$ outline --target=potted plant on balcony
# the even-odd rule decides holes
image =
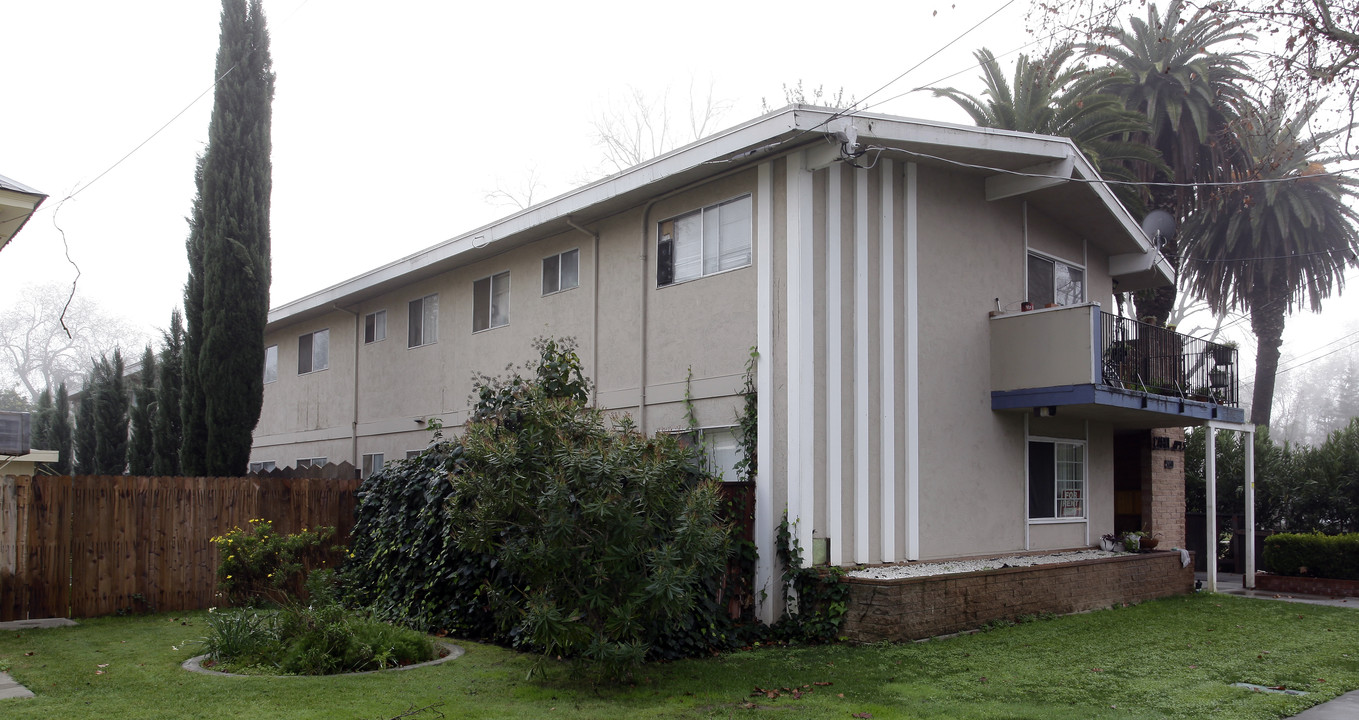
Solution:
[[[1209,371],[1208,376],[1210,388],[1223,388],[1228,386],[1230,381],[1230,375],[1228,369],[1221,367],[1216,367]]]
[[[1226,341],[1222,343],[1214,344],[1211,349],[1211,354],[1216,365],[1223,366],[1232,365],[1234,361],[1234,356],[1237,349],[1237,343],[1234,341]]]

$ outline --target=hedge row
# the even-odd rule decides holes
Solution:
[[[1279,575],[1302,576],[1359,581],[1359,533],[1336,535],[1282,533],[1269,536],[1265,541],[1263,561],[1266,570]]]

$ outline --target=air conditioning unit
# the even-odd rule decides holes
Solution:
[[[26,412],[0,411],[0,455],[20,456],[30,454],[30,414]]]

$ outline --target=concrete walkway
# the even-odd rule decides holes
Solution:
[[[0,622],[0,631],[12,631],[74,626],[78,624],[72,620],[64,618],[43,619]],[[7,672],[0,672],[0,700],[7,699],[31,698],[35,697],[33,693],[15,680]]]
[[[1359,608],[1359,598],[1337,597],[1260,591],[1244,588],[1244,578],[1242,574],[1226,573],[1217,573],[1217,592],[1244,597],[1281,600],[1291,602],[1338,607]],[[1206,572],[1196,572],[1195,576],[1206,588]],[[1353,717],[1359,718],[1359,714]]]

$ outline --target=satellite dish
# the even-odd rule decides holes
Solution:
[[[1156,248],[1160,249],[1168,239],[1174,236],[1176,224],[1174,217],[1168,212],[1160,208],[1149,213],[1141,223],[1141,228],[1147,237],[1152,241]]]

